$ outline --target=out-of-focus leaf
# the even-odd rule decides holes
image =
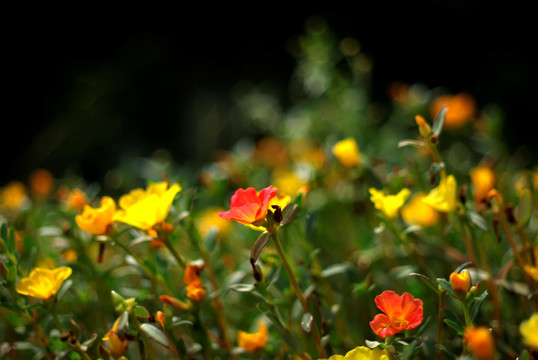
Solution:
[[[335,264],[328,267],[324,270],[322,272],[322,277],[327,278],[337,275],[342,274],[344,274],[350,270],[350,266],[346,264]]]
[[[155,341],[161,345],[167,348],[169,347],[169,341],[166,335],[159,329],[152,325],[148,323],[145,323],[140,326],[140,330],[144,332],[149,338]]]
[[[417,277],[438,294],[439,293],[439,289],[431,279],[425,275],[417,273],[412,273],[408,274],[411,276],[415,276]]]
[[[211,252],[215,249],[217,242],[218,235],[219,233],[217,228],[213,227],[209,230],[209,232],[204,239],[205,243],[205,246],[208,251]]]
[[[65,281],[64,282],[61,287],[57,294],[57,299],[60,300],[62,299],[72,285],[73,284],[73,280],[69,279]]]
[[[424,147],[428,146],[427,145],[427,143],[423,141],[415,140],[402,140],[398,142],[398,146],[399,148],[407,146]]]
[[[435,118],[432,125],[432,131],[436,136],[440,135],[444,126],[446,115],[448,108],[447,106],[444,106],[439,112]]]
[[[519,226],[522,227],[526,226],[530,220],[532,213],[532,195],[529,189],[525,187],[522,191],[520,195],[520,201],[518,205],[517,212],[517,221]]]
[[[312,314],[309,312],[305,313],[304,313],[301,320],[301,327],[303,331],[310,334],[312,330],[313,318]]]
[[[434,176],[438,174],[443,170],[445,169],[445,163],[443,162],[435,162],[433,163],[432,163],[429,170],[429,174],[432,176]]]
[[[255,286],[251,284],[233,284],[229,286],[229,289],[238,292],[252,292],[255,288]]]
[[[377,341],[365,340],[365,344],[368,348],[373,349],[377,347],[383,343]]]
[[[128,315],[129,315],[127,311],[124,311],[120,317],[117,328],[118,330],[125,329],[128,323]]]
[[[489,227],[487,221],[480,215],[476,212],[472,210],[468,210],[470,211],[467,211],[467,216],[470,222],[485,232],[489,232]]]
[[[456,330],[460,336],[463,332],[465,327],[457,316],[452,310],[448,309],[442,309],[443,313],[445,317],[444,322],[449,326]]]
[[[475,302],[472,304],[470,312],[470,318],[471,322],[473,322],[477,315],[479,311],[482,304],[486,298],[489,292],[485,291],[479,296],[480,297],[475,298]]]
[[[97,333],[93,333],[91,337],[87,340],[82,343],[82,345],[86,347],[86,349],[92,345],[96,339],[97,339],[98,335]]]
[[[459,273],[464,269],[469,266],[473,264],[473,262],[471,261],[467,262],[466,262],[457,267],[454,271],[455,273]]]
[[[446,348],[444,345],[440,344],[436,344],[435,347],[436,348],[440,349],[440,350],[449,355],[452,359],[457,360],[458,360],[458,357],[447,349]]]

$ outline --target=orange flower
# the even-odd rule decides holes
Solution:
[[[268,338],[268,329],[266,325],[262,321],[258,321],[258,332],[250,333],[243,331],[239,331],[238,334],[237,341],[239,346],[250,352],[254,352],[262,349],[266,345]]]
[[[31,191],[36,197],[40,198],[44,198],[49,195],[53,188],[54,184],[54,179],[52,174],[48,170],[44,169],[36,169],[31,172],[29,178],[29,186]]]
[[[415,299],[411,294],[404,292],[401,296],[392,291],[388,290],[375,297],[376,306],[385,314],[377,314],[370,323],[371,328],[376,334],[382,338],[394,335],[399,332],[417,327],[423,321],[423,302],[419,299]]]
[[[116,319],[113,325],[112,329],[101,339],[104,341],[108,341],[109,345],[110,351],[113,357],[118,358],[124,354],[126,350],[127,346],[127,340],[126,336],[124,329],[118,330],[118,326],[121,316]]]
[[[485,198],[488,192],[495,187],[495,176],[491,168],[482,165],[474,168],[470,171],[470,175],[473,186],[473,194],[474,200],[478,202]]]
[[[430,109],[433,119],[445,105],[448,107],[445,119],[445,128],[450,129],[455,129],[463,126],[475,115],[476,107],[474,98],[470,94],[464,93],[460,93],[455,95],[444,95],[437,98],[432,102]]]
[[[104,196],[101,200],[101,208],[94,208],[85,204],[83,213],[76,216],[75,220],[78,226],[83,230],[91,233],[95,235],[102,235],[107,234],[109,228],[113,223],[113,217],[116,211],[116,206],[114,201],[111,197]]]
[[[0,207],[4,207],[8,210],[20,210],[24,204],[27,198],[26,189],[24,185],[20,182],[16,181],[13,181],[8,184],[2,189],[0,189]]]
[[[451,285],[453,289],[456,293],[462,293],[466,294],[469,290],[471,283],[471,279],[468,271],[466,269],[459,273],[459,274],[454,272],[450,274],[449,280]]]
[[[491,333],[488,328],[484,327],[475,327],[471,326],[471,327],[466,328],[463,335],[465,343],[469,349],[476,359],[483,360],[487,360],[494,359],[495,355],[495,345],[493,337]]]
[[[200,302],[204,300],[206,296],[206,292],[202,285],[202,281],[199,275],[203,268],[203,264],[196,263],[192,263],[192,262],[187,264],[183,281],[187,286],[187,292],[186,296],[191,299],[197,302]]]
[[[245,225],[253,225],[258,226],[263,225],[267,214],[270,200],[277,195],[278,189],[271,186],[262,189],[258,194],[254,188],[250,187],[246,189],[238,189],[231,198],[230,210],[223,212],[219,212],[218,215],[222,218],[235,221]]]
[[[78,189],[74,189],[69,192],[65,201],[65,202],[69,208],[74,210],[77,211],[82,211],[84,207],[87,203],[88,199],[86,195],[82,190]]]

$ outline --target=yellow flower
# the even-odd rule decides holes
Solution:
[[[473,195],[474,199],[478,202],[485,198],[488,192],[495,187],[495,176],[491,168],[484,166],[479,166],[474,168],[470,171],[470,175],[473,186]]]
[[[349,137],[336,143],[332,148],[333,153],[342,165],[346,167],[351,168],[358,166],[360,162],[360,155],[358,146],[356,142],[353,138]]]
[[[239,330],[237,340],[239,346],[250,352],[254,352],[261,349],[266,345],[268,338],[268,329],[262,321],[258,321],[258,332],[250,333]]]
[[[101,200],[101,207],[98,208],[94,208],[88,205],[84,205],[84,211],[75,217],[75,220],[78,226],[83,230],[91,233],[95,235],[103,235],[108,233],[109,226],[113,224],[113,218],[116,211],[116,204],[112,198],[105,196]]]
[[[281,170],[273,172],[273,179],[272,184],[282,192],[288,194],[290,194],[294,196],[300,193],[304,193],[308,192],[307,181],[298,176],[298,174],[294,171]]]
[[[437,211],[429,205],[421,200],[426,196],[422,193],[418,193],[413,196],[410,201],[406,205],[402,207],[401,212],[402,217],[406,223],[410,225],[431,226],[435,225],[438,221],[439,215]]]
[[[127,339],[124,333],[124,329],[118,330],[118,326],[121,316],[115,320],[112,329],[101,339],[104,341],[108,341],[109,343],[110,352],[114,358],[118,358],[124,354],[126,350],[127,346]]]
[[[24,203],[27,198],[27,194],[25,186],[20,182],[16,181],[12,181],[5,186],[2,190],[0,194],[0,204],[9,210],[20,210]]]
[[[132,190],[127,194],[122,196],[119,201],[119,206],[122,210],[118,210],[114,216],[114,220],[125,223],[143,230],[148,230],[157,224],[163,222],[166,218],[175,196],[182,188],[176,183],[172,184],[169,188],[167,182],[161,182],[149,185],[146,190],[139,188]]]
[[[533,250],[534,256],[534,266],[527,264],[524,265],[524,269],[526,273],[530,276],[536,281],[538,282],[538,245],[536,245]]]
[[[365,346],[359,346],[354,349],[348,352],[347,352],[345,356],[339,355],[335,355],[331,356],[328,360],[390,360],[387,350],[383,350],[378,348],[371,349]],[[323,358],[319,360],[324,360]]]
[[[402,189],[398,194],[394,195],[385,195],[383,191],[378,190],[374,188],[369,188],[370,195],[370,199],[374,204],[376,209],[380,210],[387,218],[392,219],[398,217],[398,212],[410,194],[410,190],[406,188]]]
[[[528,345],[538,349],[538,313],[534,313],[528,320],[523,321],[520,325],[519,329],[521,334],[523,338],[523,342]]]
[[[65,280],[71,275],[72,271],[70,267],[63,266],[53,269],[49,269],[36,267],[31,272],[29,276],[20,280],[16,287],[16,291],[21,294],[24,295],[36,297],[43,300],[47,300],[56,294]]]
[[[469,290],[471,283],[471,279],[468,271],[466,270],[461,271],[463,272],[458,273],[452,272],[449,278],[449,280],[451,285],[454,291],[457,292],[466,294]]]
[[[454,175],[450,175],[442,178],[438,186],[430,191],[422,201],[429,205],[435,209],[442,212],[453,212],[456,208],[456,192],[457,184]]]
[[[218,212],[222,212],[226,209],[218,207],[212,207],[206,209],[194,219],[198,230],[202,238],[206,238],[213,229],[217,231],[218,237],[222,236],[228,233],[231,226],[231,222],[222,218],[218,216]]]

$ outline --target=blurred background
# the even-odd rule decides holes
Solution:
[[[411,84],[420,83],[430,88],[443,87],[452,93],[469,92],[476,98],[478,108],[491,103],[497,103],[504,113],[506,142],[511,152],[525,152],[532,167],[537,148],[533,126],[538,114],[536,107],[538,77],[530,11],[513,4],[498,9],[477,1],[428,1],[390,5],[374,1],[336,9],[290,8],[272,4],[266,8],[248,9],[191,4],[189,8],[114,9],[96,6],[78,12],[67,9],[37,9],[8,12],[16,24],[7,28],[4,45],[5,71],[7,80],[1,149],[6,165],[1,173],[0,187],[11,180],[26,181],[29,172],[36,167],[48,168],[58,178],[70,171],[90,181],[101,182],[106,173],[127,157],[148,156],[160,151],[178,163],[193,167],[210,162],[216,149],[226,149],[251,131],[239,119],[236,107],[237,89],[263,87],[273,92],[284,108],[288,101],[288,84],[297,63],[290,52],[290,40],[304,32],[305,20],[313,15],[322,17],[337,37],[352,37],[358,40],[362,52],[370,58],[372,66],[371,101],[387,102],[387,86],[395,81]]]

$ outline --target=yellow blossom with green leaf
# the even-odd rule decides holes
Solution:
[[[433,208],[429,205],[422,201],[425,195],[421,193],[418,193],[413,196],[407,204],[402,207],[401,212],[402,217],[407,224],[412,225],[418,225],[427,227],[432,226],[436,224],[439,218],[439,213]]]
[[[181,190],[181,186],[175,182],[169,188],[167,182],[149,184],[146,190],[139,188],[132,190],[127,194],[122,196],[119,201],[119,206],[121,209],[116,212],[114,216],[114,221],[122,222],[143,230],[149,230],[157,224],[164,222],[169,212],[170,208],[177,193]]]
[[[72,271],[71,267],[62,266],[54,269],[50,269],[37,267],[32,270],[29,276],[21,279],[15,288],[17,292],[23,295],[32,296],[46,301],[57,293],[65,280],[71,275]]]
[[[370,195],[370,199],[374,204],[376,209],[380,210],[387,218],[392,219],[397,217],[400,209],[404,204],[410,194],[410,190],[406,188],[402,189],[398,194],[394,195],[387,195],[382,191],[378,190],[374,188],[369,188]]]
[[[340,355],[334,355],[325,360],[388,360],[390,359],[388,351],[377,348],[371,349],[365,346],[359,346],[351,350],[344,355],[346,356]],[[323,358],[319,360],[324,360]]]
[[[438,211],[447,213],[452,212],[456,209],[456,199],[457,183],[455,177],[452,175],[448,175],[450,176],[442,177],[440,182],[438,186],[430,191],[422,201],[429,205]]]

